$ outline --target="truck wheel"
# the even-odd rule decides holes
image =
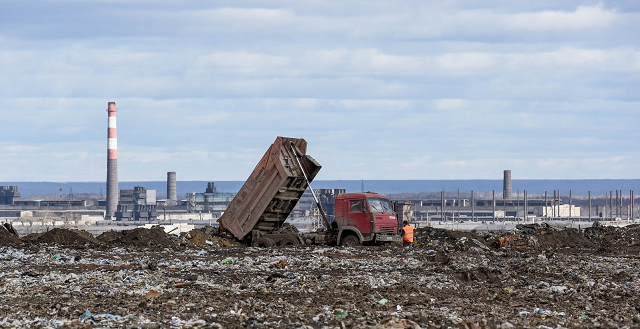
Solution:
[[[288,237],[279,241],[278,244],[280,246],[296,246],[300,245],[300,241],[296,238],[292,237]]]
[[[354,235],[348,235],[342,238],[341,245],[347,247],[352,247],[360,245],[360,243],[359,238]]]
[[[252,243],[253,246],[258,247],[269,248],[274,246],[275,244],[273,240],[269,238],[263,237],[261,237],[257,239]]]

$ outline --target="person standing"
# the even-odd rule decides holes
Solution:
[[[406,220],[404,221],[403,222],[404,226],[401,230],[401,234],[403,241],[403,247],[413,247],[414,235],[414,229]]]

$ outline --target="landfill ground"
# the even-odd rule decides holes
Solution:
[[[120,232],[108,232],[96,237],[82,231],[55,229],[46,233],[18,238],[7,229],[0,228],[0,327],[37,327],[246,328],[609,328],[640,328],[640,227],[636,225],[623,228],[595,227],[580,231],[573,229],[556,230],[544,224],[522,226],[513,233],[476,233],[427,228],[417,229],[415,246],[409,250],[396,245],[348,248],[323,246],[278,247],[269,249],[248,247],[227,237],[216,236],[212,229],[195,230],[179,237],[165,234],[162,229],[138,229]]]

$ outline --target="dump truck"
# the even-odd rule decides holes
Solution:
[[[306,152],[307,143],[304,139],[278,136],[263,156],[219,220],[221,230],[226,230],[239,240],[245,240],[254,246],[265,247],[308,244],[321,244],[351,246],[366,243],[386,243],[399,241],[397,216],[393,210],[387,197],[373,192],[337,194],[335,204],[335,220],[329,222],[314,191],[310,185],[322,166]],[[323,220],[325,228],[312,233],[299,233],[284,223],[306,189],[310,189]]]

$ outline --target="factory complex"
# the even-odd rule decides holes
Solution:
[[[108,102],[106,185],[106,198],[98,197],[80,199],[71,194],[59,198],[39,199],[21,197],[19,186],[0,186],[0,220],[12,223],[22,233],[42,232],[57,226],[86,229],[100,232],[109,229],[134,225],[165,224],[184,224],[193,226],[215,225],[236,196],[237,191],[218,191],[214,182],[209,182],[201,191],[178,195],[176,171],[168,171],[166,178],[166,191],[159,191],[141,186],[119,190],[118,180],[116,106],[115,102]],[[604,197],[592,197],[590,191],[587,196],[574,197],[571,191],[562,196],[559,189],[543,195],[528,195],[527,190],[512,192],[511,170],[503,170],[503,191],[445,191],[431,192],[426,195],[389,195],[399,218],[420,225],[435,226],[453,223],[473,223],[518,222],[532,222],[543,220],[633,222],[638,216],[633,190],[624,195],[622,190],[611,191]],[[307,189],[289,215],[289,220],[304,231],[316,229],[321,226],[319,210],[311,193]],[[330,222],[334,220],[333,207],[337,194],[349,192],[342,188],[317,189],[318,201]]]

